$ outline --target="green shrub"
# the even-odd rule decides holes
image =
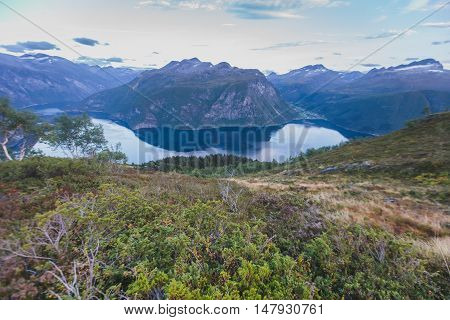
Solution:
[[[39,157],[35,157],[19,161],[12,161],[0,162],[0,182],[8,183],[12,183],[17,187],[23,189],[47,186],[49,183],[55,185],[55,187],[64,187],[79,191],[88,189],[98,184],[96,179],[105,171],[105,167],[94,161],[82,159],[76,160],[61,158]]]
[[[170,172],[172,171],[191,175],[199,177],[223,177],[227,176],[253,173],[274,168],[280,165],[275,162],[263,162],[233,155],[222,155],[210,155],[203,157],[197,157],[193,156],[187,157],[182,157],[178,156],[150,162],[144,164],[139,167],[149,170],[154,170],[166,172]]]
[[[317,287],[320,298],[329,299],[449,299],[448,273],[443,268],[433,264],[433,260],[422,255],[409,243],[383,231],[356,226],[351,226],[346,228],[333,228],[319,237],[310,241],[306,246],[303,256],[310,266],[314,283]]]

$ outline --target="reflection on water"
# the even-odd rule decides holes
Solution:
[[[141,132],[137,133],[145,142],[137,137],[133,131],[112,121],[93,118],[93,122],[103,126],[106,139],[111,146],[121,142],[122,151],[127,154],[129,163],[141,163],[173,156],[205,156],[211,154],[233,154],[263,161],[275,161],[282,162],[312,148],[336,145],[349,140],[338,131],[318,126],[295,123],[288,124],[284,126],[268,128],[263,130],[255,128],[247,128],[243,130],[244,134],[239,135],[234,128],[220,129],[218,133],[210,132],[206,134],[200,134],[193,132],[174,135],[163,131],[145,135]],[[45,155],[58,156],[65,156],[61,150],[52,150],[47,144],[39,143],[34,147],[43,151]]]

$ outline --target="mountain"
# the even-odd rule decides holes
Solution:
[[[428,107],[432,113],[446,110],[450,105],[450,71],[444,69],[441,63],[432,59],[428,59],[394,67],[374,69],[366,74],[355,72],[348,73],[329,70],[322,66],[311,66],[292,71],[284,75],[270,75],[268,78],[279,91],[285,100],[295,105],[322,116],[339,125],[355,130],[378,134],[384,134],[402,128],[407,121],[422,116],[424,108]]]
[[[246,70],[233,67],[224,62],[215,65],[195,59],[171,62],[161,69],[150,70],[143,73],[129,84],[95,94],[82,102],[80,106],[83,110],[106,113],[114,119],[124,121],[133,129],[148,128],[166,126],[198,127],[205,126],[234,126],[238,125],[255,126],[263,126],[284,123],[298,117],[296,111],[285,103],[272,85],[260,71],[250,69]]]
[[[273,73],[268,76],[268,80],[272,82],[274,85],[282,90],[283,96],[289,97],[289,99],[294,101],[306,94],[310,94],[321,89],[323,85],[328,84],[329,87],[335,88],[339,86],[345,85],[365,75],[360,72],[353,72],[349,73],[333,71],[320,64],[318,65],[314,65],[308,66],[295,70],[283,75],[278,75]]]
[[[10,99],[14,107],[22,107],[37,104],[42,104],[71,101],[79,101],[94,93],[123,84],[130,81],[136,77],[140,72],[135,70],[124,68],[101,67],[75,63],[63,58],[54,56],[50,56],[43,54],[26,54],[19,57],[5,54],[0,54],[0,97],[6,97]]]

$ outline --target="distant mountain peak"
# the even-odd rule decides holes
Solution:
[[[194,58],[190,59],[185,59],[181,61],[172,61],[161,69],[161,70],[168,71],[184,73],[186,73],[202,71],[205,69],[211,68],[213,66],[211,63],[207,62],[203,62],[201,61],[197,58]]]
[[[217,64],[215,67],[219,69],[231,69],[232,67],[229,63],[225,62],[220,62],[222,63]]]
[[[182,60],[185,61],[195,63],[201,63],[201,62],[198,58],[194,57],[194,58]]]
[[[315,64],[317,65],[312,65],[304,67],[307,69],[315,70],[320,69],[324,69],[329,70],[322,64]]]
[[[61,57],[56,56],[52,56],[45,54],[41,53],[38,53],[34,54],[25,54],[19,57],[17,57],[21,60],[25,60],[34,63],[38,63],[43,64],[41,63],[50,64],[57,62],[64,62],[68,63],[70,62],[66,59]]]
[[[394,67],[388,68],[388,70],[401,70],[417,68],[423,68],[439,70],[443,70],[443,65],[439,62],[433,59],[424,59],[426,60],[416,61],[405,65],[401,65]]]
[[[100,72],[102,68],[97,66],[92,67],[85,64],[76,63],[61,57],[48,55],[41,53],[35,54],[26,54],[19,56],[0,54],[0,97],[7,96],[11,101],[14,106],[21,107],[30,105],[79,101],[94,93],[117,86],[130,81],[142,72],[129,69],[119,68],[107,69],[107,72]]]
[[[423,59],[425,60],[416,61],[406,64],[399,65],[386,68],[376,68],[369,71],[368,75],[372,75],[387,72],[416,72],[420,73],[421,72],[442,72],[444,69],[443,65],[438,61],[434,59]]]
[[[429,58],[431,59],[426,59],[418,61],[415,61],[409,64],[409,66],[418,65],[437,65],[442,66],[442,65],[439,61]]]
[[[328,69],[323,65],[321,64],[317,64],[315,65],[310,65],[303,67],[299,69],[292,70],[288,73],[286,74],[289,76],[293,76],[301,74],[303,75],[306,74],[313,74],[317,73],[328,72],[333,71]]]

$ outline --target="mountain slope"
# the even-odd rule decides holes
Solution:
[[[22,107],[37,104],[42,104],[71,101],[79,101],[96,92],[109,88],[111,88],[130,81],[141,72],[125,68],[113,68],[111,67],[103,68],[96,66],[89,66],[85,64],[77,64],[63,58],[40,54],[32,55],[28,54],[18,57],[4,54],[0,54],[0,97],[6,97],[10,99],[14,107]]]
[[[146,71],[128,85],[119,87],[93,95],[82,102],[81,108],[86,110],[106,113],[115,119],[125,121],[132,129],[149,128],[159,126],[187,126],[191,127],[210,126],[223,126],[246,125],[260,126],[284,123],[297,117],[297,113],[282,100],[275,89],[267,80],[263,74],[257,70],[245,70],[232,67],[225,62],[215,65],[194,59],[179,62],[173,61],[161,69]]]
[[[278,75],[273,73],[268,76],[268,80],[274,84],[280,91],[282,95],[287,101],[296,102],[305,96],[321,90],[324,85],[327,85],[327,89],[339,87],[352,82],[364,76],[364,74],[357,72],[353,72],[347,73],[334,71],[326,68],[320,64],[318,65],[308,66],[295,70],[283,75]]]
[[[314,199],[329,211],[335,220],[350,224],[357,222],[378,227],[396,233],[417,235],[422,238],[443,237],[429,247],[420,248],[450,255],[450,220],[449,216],[450,192],[450,112],[438,114],[434,114],[423,119],[408,123],[407,127],[384,136],[353,141],[338,147],[311,151],[304,155],[274,169],[249,176],[238,177],[232,180],[241,185],[260,192],[274,192],[292,197],[300,196]]]
[[[424,108],[428,107],[433,112],[445,111],[450,105],[450,71],[444,69],[441,63],[431,59],[395,67],[374,69],[366,74],[356,73],[341,73],[332,71],[322,67],[314,73],[300,71],[313,68],[307,67],[292,71],[285,75],[272,75],[267,78],[277,87],[285,100],[307,110],[321,115],[339,125],[355,130],[378,134],[383,134],[402,128],[407,121],[420,117],[423,113]]]
[[[325,152],[312,156],[308,161],[319,168],[327,166],[345,167],[350,163],[369,161],[373,163],[371,170],[388,170],[396,175],[410,176],[424,172],[431,173],[444,174],[450,172],[450,112],[434,114],[422,119],[411,122],[403,129],[384,136],[379,137],[353,141],[339,148]]]

